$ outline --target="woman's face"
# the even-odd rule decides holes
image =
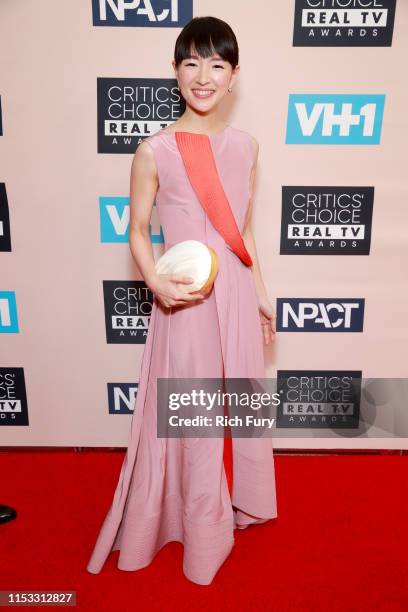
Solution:
[[[228,92],[228,88],[231,88],[239,70],[239,65],[233,71],[231,64],[221,58],[218,54],[214,53],[211,57],[205,58],[199,57],[195,51],[192,51],[190,58],[184,59],[178,67],[176,68],[173,60],[173,65],[181,92],[187,104],[188,104],[198,111],[207,112],[217,105],[220,101]]]

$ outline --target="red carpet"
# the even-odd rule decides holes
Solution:
[[[274,521],[235,532],[236,546],[210,586],[199,586],[188,581],[182,574],[182,544],[170,543],[162,549],[150,566],[136,572],[124,572],[116,569],[117,552],[112,553],[100,575],[90,575],[85,568],[100,526],[110,503],[124,456],[123,452],[51,451],[42,452],[2,452],[0,502],[16,507],[19,515],[15,521],[0,525],[0,590],[75,590],[77,594],[77,609],[94,611],[167,610],[201,609],[301,611],[402,611],[408,608],[408,569],[407,556],[408,534],[408,455],[275,456],[279,518]]]

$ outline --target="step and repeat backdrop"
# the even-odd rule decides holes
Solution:
[[[199,0],[75,0],[65,1],[3,0],[0,7],[0,436],[1,445],[127,446],[153,298],[134,263],[128,246],[130,169],[134,152],[145,137],[175,121],[185,110],[171,64],[175,40],[182,27],[194,16],[212,15],[228,21],[239,39],[241,71],[235,88],[222,107],[222,121],[254,134],[260,146],[254,208],[254,228],[264,280],[277,314],[277,336],[272,346],[265,347],[266,377],[276,378],[282,400],[273,434],[276,448],[408,448],[407,340],[408,204],[407,200],[408,4],[405,0]],[[164,236],[154,205],[150,228],[155,257],[162,253]]]

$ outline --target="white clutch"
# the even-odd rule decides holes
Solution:
[[[178,284],[186,293],[200,293],[205,294],[209,293],[213,285],[213,283],[218,271],[218,258],[215,250],[198,240],[187,240],[178,243],[169,248],[157,261],[155,265],[156,272],[159,274],[175,274],[194,278],[194,282],[189,284]]]

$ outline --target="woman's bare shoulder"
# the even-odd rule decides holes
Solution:
[[[132,173],[148,173],[157,174],[156,159],[155,161],[154,146],[152,141],[150,137],[144,139],[137,147],[133,157],[132,164]]]
[[[234,128],[237,132],[241,133],[241,134],[243,138],[251,147],[254,155],[254,159],[256,159],[259,151],[259,144],[257,139],[249,132],[245,130],[238,128]]]

